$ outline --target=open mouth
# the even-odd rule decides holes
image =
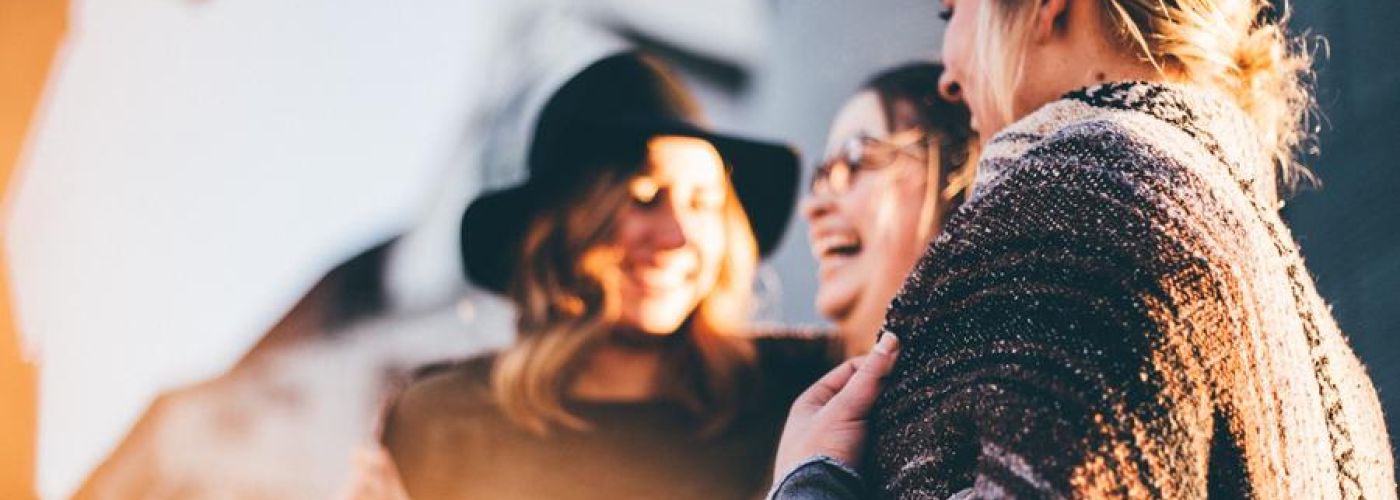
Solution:
[[[818,259],[829,257],[847,257],[854,256],[860,253],[862,249],[861,241],[858,237],[852,234],[830,234],[818,238],[813,244],[813,253]]]

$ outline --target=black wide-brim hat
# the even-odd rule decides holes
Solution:
[[[761,258],[770,255],[782,238],[796,200],[800,161],[792,147],[715,133],[700,124],[703,120],[697,105],[679,81],[657,61],[635,52],[625,52],[598,60],[565,83],[546,103],[536,123],[528,158],[530,176],[524,184],[482,195],[470,204],[463,217],[460,231],[463,265],[467,278],[484,288],[504,293],[516,272],[526,229],[542,209],[568,202],[596,175],[609,169],[627,174],[638,173],[644,161],[646,139],[670,134],[702,139],[713,145],[725,161],[733,188],[751,224]]]

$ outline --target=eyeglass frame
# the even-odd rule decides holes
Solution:
[[[836,152],[817,164],[808,187],[809,194],[839,196],[849,192],[855,185],[858,175],[862,171],[879,171],[895,164],[900,154],[904,154],[927,164],[937,153],[932,149],[938,146],[932,141],[937,135],[917,128],[894,134],[890,139],[880,139],[863,134],[848,138]],[[861,160],[869,142],[887,145],[893,149],[895,156],[887,163],[876,166],[861,166]],[[836,171],[837,165],[845,165],[846,181],[842,183],[845,187],[837,187],[830,180]],[[922,156],[912,153],[911,146],[922,146]],[[900,140],[903,135],[915,138],[906,142]]]

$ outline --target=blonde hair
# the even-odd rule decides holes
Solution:
[[[960,206],[970,190],[975,177],[979,147],[974,135],[964,138],[950,138],[946,132],[936,132],[927,148],[928,162],[938,168],[926,168],[926,190],[919,221],[919,238],[927,240],[943,227]]]
[[[1308,170],[1296,161],[1296,153],[1309,137],[1306,129],[1308,117],[1314,106],[1311,84],[1312,56],[1304,38],[1287,34],[1288,7],[1275,14],[1266,0],[1101,0],[1109,25],[1161,74],[1177,81],[1206,86],[1224,93],[1249,116],[1260,140],[1261,151],[1275,162],[1280,186],[1293,187],[1301,180],[1314,180]],[[982,9],[978,22],[982,34],[975,47],[979,60],[1000,62],[985,65],[982,76],[999,113],[1009,122],[1012,115],[1011,91],[1021,77],[1023,55],[1040,3],[1020,0],[994,0],[991,9]]]
[[[619,318],[618,277],[619,254],[606,245],[614,230],[617,215],[631,199],[625,173],[603,172],[573,200],[545,210],[532,220],[524,240],[519,268],[509,293],[518,310],[518,343],[498,355],[492,370],[492,390],[505,415],[516,424],[543,437],[556,425],[576,430],[588,430],[589,423],[568,411],[563,404],[569,385],[589,349],[607,340]],[[748,220],[730,184],[724,210],[726,247],[716,283],[678,333],[681,346],[669,353],[682,372],[674,382],[686,405],[705,422],[697,434],[708,435],[723,429],[734,416],[741,400],[740,389],[753,364],[751,345],[736,336],[746,324],[758,249]]]

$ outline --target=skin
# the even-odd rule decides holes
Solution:
[[[701,139],[662,135],[649,141],[649,171],[632,180],[633,202],[619,213],[615,245],[621,250],[623,278],[620,289],[622,312],[620,326],[649,335],[670,335],[676,331],[704,297],[715,287],[725,250],[724,208],[727,194],[726,179],[721,156],[711,144]]]
[[[881,335],[880,340],[868,354],[852,358],[829,372],[800,395],[791,408],[775,458],[774,478],[781,478],[804,460],[817,455],[824,455],[849,466],[860,464],[867,434],[866,417],[879,393],[882,379],[890,373],[898,355],[899,341],[893,334]]]
[[[928,188],[927,161],[903,154],[888,168],[860,173],[849,191],[839,194],[824,193],[811,195],[804,200],[800,211],[809,222],[809,241],[813,255],[819,264],[816,306],[821,314],[835,323],[844,343],[847,357],[862,354],[868,350],[883,320],[885,310],[936,231],[920,228],[920,219]],[[887,140],[892,134],[878,96],[873,91],[863,91],[852,97],[834,119],[828,138],[827,155],[831,155],[850,138],[864,136]],[[913,110],[906,103],[896,103],[896,134],[913,129]]]
[[[1043,0],[1027,44],[1021,70],[1023,75],[1012,88],[1012,116],[1004,117],[995,109],[988,87],[978,76],[983,69],[979,67],[974,48],[979,36],[977,18],[981,9],[990,8],[988,0],[942,0],[948,21],[944,34],[942,58],[946,68],[939,86],[945,98],[965,101],[971,111],[973,127],[986,141],[1008,124],[1073,90],[1110,81],[1137,81],[1160,82],[1168,79],[1148,63],[1141,60],[1125,46],[1104,22],[1101,2],[1076,0]]]
[[[571,388],[571,394],[584,399],[607,400],[641,400],[657,396],[664,367],[659,350],[645,347],[659,344],[648,339],[661,340],[676,333],[715,286],[726,249],[724,210],[728,189],[721,156],[711,144],[701,139],[677,136],[657,136],[648,142],[648,168],[629,182],[633,200],[618,213],[616,233],[606,249],[620,256],[620,318],[613,337],[627,342],[611,342],[593,349]]]

